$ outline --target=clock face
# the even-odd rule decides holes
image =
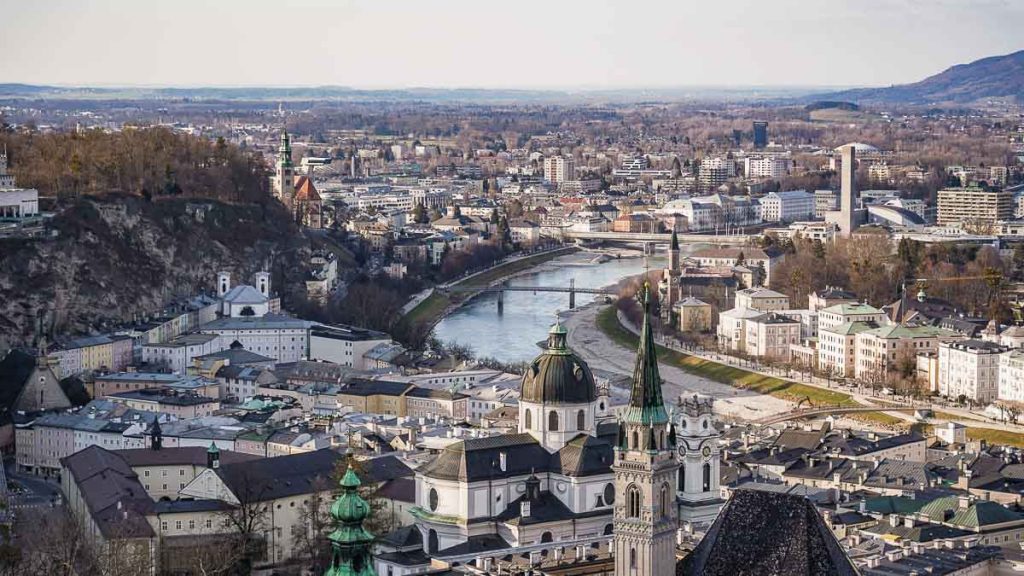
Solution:
[[[710,446],[705,445],[702,450],[702,454],[704,458],[709,458],[711,454],[711,450]]]

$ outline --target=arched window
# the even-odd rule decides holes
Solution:
[[[606,505],[610,505],[614,504],[615,500],[615,489],[614,484],[608,483],[605,487],[603,493],[603,499]]]
[[[679,468],[678,475],[678,490],[681,492],[685,492],[686,489],[685,484],[685,464]]]
[[[558,415],[556,411],[551,411],[549,414],[548,430],[553,431],[559,431],[559,422]]]
[[[606,524],[604,527],[603,531],[603,535],[612,535],[614,531],[614,529],[613,524]]]
[[[552,542],[553,538],[552,533],[550,532],[544,532],[541,537],[541,543],[547,543]]]
[[[659,448],[664,449],[666,445],[665,435],[665,431],[663,429],[660,433]]]
[[[577,418],[576,429],[580,431],[584,430],[586,423],[585,418],[585,414],[584,410],[579,410],[577,414]]]
[[[436,553],[438,549],[438,536],[436,530],[430,529],[428,537],[428,552],[432,553]]]
[[[710,490],[711,484],[711,467],[710,463],[705,463],[703,466],[703,486],[702,491],[706,492]]]
[[[630,551],[629,566],[631,570],[635,570],[637,567],[637,556],[635,548],[631,548]]]
[[[642,498],[640,490],[634,485],[630,485],[627,491],[627,516],[631,518],[638,518],[640,515],[641,504]]]
[[[661,512],[664,517],[670,517],[671,507],[672,503],[671,502],[669,485],[666,483],[664,483],[661,488]]]
[[[635,449],[639,449],[638,435],[637,431],[634,430],[632,434],[632,448]]]
[[[531,410],[527,409],[526,408],[525,417],[525,428],[527,429],[531,429],[532,427],[532,415]]]

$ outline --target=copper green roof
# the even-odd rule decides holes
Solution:
[[[650,323],[650,303],[649,284],[645,283],[643,290],[644,317],[632,383],[630,402],[623,414],[623,421],[628,422],[645,424],[666,423],[668,420],[662,397],[661,382],[657,359],[653,333]]]
[[[588,365],[568,348],[566,339],[567,331],[559,322],[550,329],[547,349],[532,362],[524,374],[521,387],[521,401],[540,403],[563,403],[576,404],[594,402],[597,397],[597,389],[593,375]]]
[[[370,550],[374,537],[362,526],[370,511],[369,504],[357,493],[361,482],[351,466],[351,462],[341,481],[342,495],[332,504],[330,512],[336,526],[328,537],[332,547],[332,557],[331,564],[323,576],[375,576]]]

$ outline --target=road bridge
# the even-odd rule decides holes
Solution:
[[[594,240],[647,243],[652,244],[670,244],[672,233],[638,233],[616,232],[598,232],[566,231],[562,233],[565,238],[576,240]],[[680,243],[704,243],[724,245],[746,245],[759,235],[753,234],[676,234]]]

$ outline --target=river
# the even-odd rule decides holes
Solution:
[[[435,336],[443,342],[454,342],[470,346],[477,357],[492,357],[504,362],[530,361],[541,351],[536,343],[544,340],[557,312],[568,310],[570,296],[566,293],[544,292],[509,292],[504,294],[504,312],[499,314],[497,308],[497,293],[480,294],[442,320],[435,328]],[[584,251],[561,257],[539,266],[531,273],[517,276],[509,281],[509,286],[569,286],[570,280],[575,279],[575,286],[581,288],[602,288],[613,284],[624,278],[639,274],[644,270],[645,261],[643,257],[614,258],[602,263],[593,263],[599,253]],[[664,267],[668,260],[663,253],[647,259],[652,269]],[[582,306],[604,295],[576,294],[576,306]]]

